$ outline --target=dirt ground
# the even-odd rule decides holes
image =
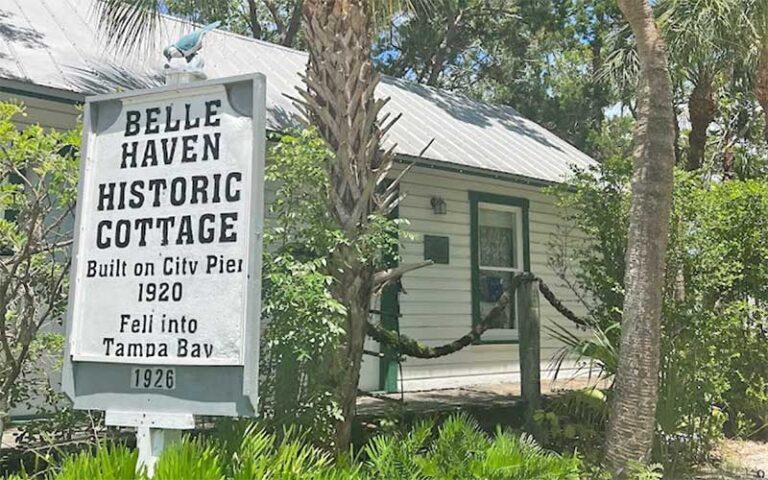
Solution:
[[[768,443],[739,440],[725,440],[720,448],[719,455],[723,460],[720,468],[708,468],[703,470],[700,475],[696,476],[696,480],[743,480],[768,478]]]

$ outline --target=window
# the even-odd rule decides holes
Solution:
[[[9,222],[15,222],[18,216],[18,212],[14,210],[7,209],[3,211],[1,209],[0,211],[2,218]],[[13,173],[6,178],[6,182],[10,184],[18,184],[22,183],[22,178]],[[0,245],[0,256],[5,256],[13,254],[12,250],[6,245]]]
[[[528,201],[525,199],[474,192],[470,192],[472,281],[473,322],[478,323],[490,313],[509,284],[515,273],[530,270],[528,243]],[[504,314],[497,316],[492,320],[492,327],[483,334],[482,342],[517,342],[516,299],[508,305]]]

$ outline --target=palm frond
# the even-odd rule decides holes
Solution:
[[[113,47],[124,52],[129,52],[139,50],[148,46],[151,39],[153,39],[158,27],[161,13],[161,3],[157,0],[99,0],[94,5],[95,14],[97,18],[100,32],[109,47]]]
[[[640,69],[640,65],[634,37],[628,25],[623,25],[611,31],[607,36],[606,47],[607,54],[604,62],[596,75],[598,81],[609,83],[618,93],[634,91]]]
[[[612,377],[618,369],[618,350],[611,340],[609,333],[614,328],[618,328],[618,324],[604,330],[598,326],[591,327],[594,335],[590,338],[583,338],[578,336],[571,330],[555,322],[554,327],[545,327],[552,338],[564,344],[552,357],[550,364],[554,371],[554,379],[558,378],[564,362],[568,359],[574,359],[577,364],[586,361],[590,370],[595,367],[599,368],[598,379],[606,379]],[[585,367],[580,366],[579,370]]]

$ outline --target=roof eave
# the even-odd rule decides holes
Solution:
[[[72,105],[84,103],[86,96],[81,93],[41,85],[19,80],[8,79],[0,78],[0,92],[40,99],[61,103],[72,104]]]

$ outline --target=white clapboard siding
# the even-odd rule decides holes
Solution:
[[[17,116],[14,120],[21,128],[29,125],[38,124],[46,128],[52,128],[60,130],[70,130],[76,126],[80,112],[77,106],[69,103],[65,103],[50,101],[22,95],[0,92],[0,101],[7,102],[21,103],[25,106],[26,116]]]
[[[579,314],[584,314],[584,308],[547,266],[553,237],[563,234],[564,224],[552,197],[539,188],[501,180],[419,167],[406,174],[400,189],[405,196],[399,210],[400,217],[408,220],[401,250],[402,264],[423,261],[423,235],[430,234],[449,236],[450,241],[450,264],[436,265],[412,272],[402,280],[406,293],[400,295],[400,332],[431,346],[443,344],[465,335],[471,327],[471,288],[470,214],[469,191],[475,191],[529,199],[529,226],[531,270],[545,280],[567,306]],[[454,354],[437,359],[407,359],[403,365],[403,378],[398,381],[407,390],[455,387],[476,384],[519,381],[519,354],[517,345],[511,344],[472,345]],[[546,333],[545,327],[555,322],[565,325],[569,323],[541,297],[542,339],[542,371],[545,378],[552,375],[550,360],[561,346]],[[435,195],[447,201],[447,215],[435,215],[429,201]],[[567,377],[575,373],[568,364],[559,375]],[[570,232],[572,243],[583,242],[583,236]]]

